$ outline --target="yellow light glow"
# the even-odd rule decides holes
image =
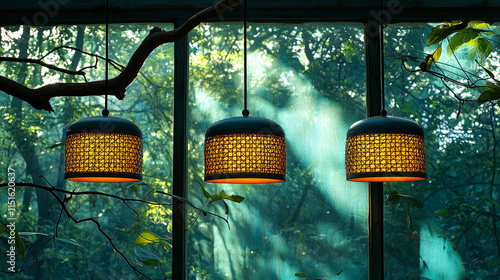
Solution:
[[[206,182],[223,183],[272,183],[284,181],[275,178],[273,175],[286,175],[286,149],[284,137],[271,135],[252,133],[235,133],[237,134],[219,135],[205,138],[205,176],[216,176],[219,178],[213,179],[207,179]],[[257,175],[261,178],[253,178],[254,176],[245,177],[245,174],[250,175]],[[236,175],[241,178],[233,178]]]
[[[93,182],[125,182],[138,181],[138,179],[122,177],[122,174],[133,175],[140,175],[142,168],[142,161],[143,145],[142,138],[138,136],[121,133],[75,133],[67,136],[65,144],[65,173],[73,175],[66,180]],[[107,174],[100,178],[98,173]]]
[[[364,182],[387,182],[406,181],[410,181],[425,180],[425,178],[419,177],[364,177],[362,178],[356,178],[348,179],[349,181]]]
[[[140,181],[137,179],[132,178],[114,177],[75,177],[71,178],[67,178],[67,180],[73,181],[90,182],[131,182]]]
[[[346,175],[359,175],[363,178],[352,178],[347,180],[356,181],[368,181],[373,182],[422,180],[426,178],[411,176],[405,176],[405,173],[426,173],[426,163],[424,137],[419,135],[398,133],[371,133],[352,136],[347,139],[346,148]],[[377,173],[381,176],[376,176],[372,173]]]
[[[220,183],[241,184],[245,184],[264,183],[277,183],[285,181],[283,180],[278,179],[274,179],[248,178],[234,178],[232,179],[218,179],[206,180],[206,182],[215,183]]]

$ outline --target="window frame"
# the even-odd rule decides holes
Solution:
[[[248,10],[249,21],[260,23],[346,22],[364,23],[366,71],[366,117],[379,115],[381,108],[381,87],[383,79],[380,67],[381,59],[380,32],[376,31],[381,27],[376,18],[378,16],[378,1],[360,1],[357,7],[347,7],[349,1],[339,1],[342,3],[330,3],[325,7],[308,7],[304,9],[296,9],[303,2],[297,1],[292,3],[293,9],[271,7],[267,10],[266,2],[258,3]],[[174,86],[173,195],[186,198],[187,190],[186,180],[187,176],[187,118],[189,86],[188,76],[189,64],[189,46],[187,36],[174,43]],[[406,7],[397,0],[389,0],[385,2],[389,12],[392,5],[400,4],[401,11],[397,13],[390,13],[385,23],[416,22],[440,22],[457,19],[466,20],[500,20],[500,15],[497,11],[500,7],[500,3],[494,3],[489,6],[476,7],[465,1],[442,7],[432,7],[432,0],[426,0],[426,7]],[[368,183],[369,197],[368,207],[369,239],[369,280],[384,280],[384,250],[383,211],[384,206],[383,183]],[[165,4],[163,8],[147,12],[130,8],[118,8],[116,4],[110,8],[110,23],[151,22],[160,22],[173,23],[175,28],[181,26],[183,22],[203,7],[213,5],[212,1],[200,1],[195,4]],[[187,270],[185,208],[184,202],[175,199],[172,211],[172,279],[183,280],[187,278]],[[48,25],[104,23],[104,12],[91,5],[91,7],[61,11],[47,21]],[[29,6],[17,11],[12,7],[8,8],[0,20],[0,26],[24,24],[44,7],[35,10]],[[235,11],[218,18],[209,20],[209,22],[242,21],[242,11]],[[154,0],[150,0],[142,6],[154,5]],[[89,13],[95,17],[89,21]]]

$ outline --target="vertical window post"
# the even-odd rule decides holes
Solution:
[[[189,63],[188,42],[188,36],[185,37],[176,42],[174,46],[174,117],[173,154],[173,195],[180,197],[186,198],[187,148],[186,126],[187,122],[186,116],[188,89],[188,67]],[[186,267],[186,239],[185,228],[186,214],[184,202],[173,198],[172,215],[172,279],[177,280],[182,280],[186,279],[187,270]],[[178,28],[185,20],[178,19],[173,28]]]
[[[365,28],[366,76],[366,95],[367,117],[371,117],[380,115],[381,107],[381,87],[383,80],[381,76],[381,51],[380,41],[381,37],[380,30],[380,26],[377,19],[373,18],[365,24]],[[369,280],[380,280],[384,279],[384,271],[383,216],[383,183],[375,182],[377,183],[368,183],[369,193],[368,213],[369,225]]]

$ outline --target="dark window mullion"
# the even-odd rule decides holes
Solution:
[[[186,182],[187,174],[187,137],[186,135],[187,115],[188,75],[189,59],[189,54],[188,35],[175,42],[174,55],[174,117],[173,154],[173,194],[176,196],[186,198],[187,186]],[[186,279],[187,270],[186,267],[186,243],[185,222],[186,216],[185,203],[174,198],[174,202],[172,212],[172,279],[177,280],[182,280]],[[180,19],[175,23],[174,28],[178,28],[185,21]]]
[[[381,84],[383,80],[381,77],[381,64],[380,27],[376,19],[373,19],[365,24],[365,34],[366,88],[366,101],[367,117],[371,117],[380,115],[381,107]],[[384,246],[383,242],[384,238],[383,233],[383,183],[368,183],[369,195],[368,211],[369,227],[369,280],[380,280],[384,279]]]

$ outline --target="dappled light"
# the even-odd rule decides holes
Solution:
[[[457,20],[445,23],[389,23],[384,29],[384,78],[385,106],[389,114],[418,122],[425,134],[363,133],[345,140],[350,125],[366,117],[368,106],[371,116],[378,99],[365,97],[373,77],[365,78],[369,67],[377,67],[362,23],[321,22],[293,23],[250,21],[248,29],[248,116],[269,119],[280,125],[285,133],[238,132],[206,136],[207,128],[219,120],[241,116],[243,108],[243,23],[221,20],[197,25],[179,45],[167,44],[153,49],[128,86],[118,89],[120,96],[109,95],[109,115],[128,119],[140,127],[142,138],[135,134],[68,133],[68,126],[76,120],[100,115],[105,103],[98,90],[85,95],[50,97],[51,114],[7,90],[0,94],[1,131],[0,176],[4,199],[0,206],[1,278],[11,272],[6,264],[15,261],[19,279],[170,279],[186,267],[186,280],[229,280],[370,279],[371,237],[378,234],[384,245],[375,257],[383,260],[384,279],[427,279],[431,280],[500,279],[500,155],[499,25],[491,22]],[[13,84],[36,90],[50,83],[77,83],[93,85],[104,78],[104,25],[83,24],[50,26],[7,25],[0,28],[0,86]],[[110,24],[110,79],[119,76],[143,40],[151,33],[173,29],[173,23],[149,24]],[[368,221],[379,213],[368,212],[370,204],[382,212],[383,231],[376,232]],[[16,61],[12,59],[37,59],[52,66]],[[346,142],[357,149],[346,160]],[[385,158],[389,150],[396,155],[392,161]]]
[[[422,277],[430,279],[451,280],[464,278],[465,270],[459,254],[455,249],[453,243],[445,237],[436,235],[437,234],[431,232],[427,226],[423,225],[420,230],[420,253],[421,257],[420,266],[422,273]]]
[[[337,67],[328,63],[343,56],[332,38],[326,41],[332,46],[332,50],[312,50],[316,59],[312,62],[305,56],[298,59],[293,53],[305,53],[304,38],[310,35],[320,42],[338,30],[353,38],[362,30],[357,25],[301,25],[288,27],[267,24],[250,26],[249,79],[248,108],[251,116],[268,118],[280,124],[285,132],[287,144],[287,182],[265,185],[234,185],[222,184],[219,188],[231,193],[238,193],[246,197],[245,203],[231,208],[231,231],[217,221],[189,233],[189,240],[208,239],[213,245],[209,253],[201,254],[199,258],[191,257],[192,275],[195,279],[206,273],[203,264],[216,266],[217,279],[291,279],[296,272],[305,270],[320,275],[331,275],[345,268],[354,267],[359,269],[344,272],[338,279],[361,279],[367,277],[367,190],[365,184],[358,184],[345,181],[344,156],[345,136],[350,123],[363,117],[364,88],[362,78],[357,81],[356,87],[348,86],[348,82],[339,82],[337,92],[331,92],[325,85],[333,76],[326,74],[323,80],[303,72],[316,70],[311,65],[319,63],[316,67]],[[194,139],[203,139],[204,129],[211,123],[225,118],[240,116],[243,102],[241,71],[242,52],[240,42],[242,38],[240,26],[235,24],[225,27],[234,32],[240,28],[238,39],[222,41],[217,39],[227,31],[216,25],[199,28],[213,37],[205,38],[206,49],[200,49],[201,43],[197,40],[195,53],[203,52],[205,56],[191,55],[191,71],[190,118],[193,128],[201,127],[190,136]],[[205,77],[227,63],[233,63],[232,79],[228,79],[227,75],[213,75],[213,79],[198,79],[200,75]],[[205,63],[213,54],[214,45],[218,52],[227,54],[227,60]],[[191,184],[190,196],[198,196],[199,188],[195,180],[203,180],[194,173]],[[289,43],[273,44],[277,36],[293,39]],[[344,107],[343,98],[360,107],[350,109]],[[357,62],[360,69],[364,68],[363,55],[360,51]],[[197,254],[199,245],[188,247],[189,254]],[[348,95],[347,88],[358,92],[353,98]],[[203,159],[197,155],[199,150],[191,150],[191,157]],[[199,161],[191,168],[202,168],[203,163]],[[352,44],[362,45],[363,41],[356,41]]]

